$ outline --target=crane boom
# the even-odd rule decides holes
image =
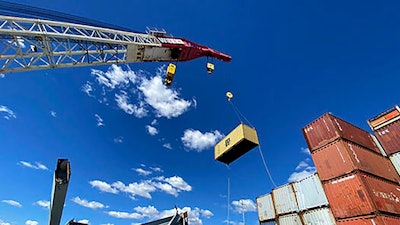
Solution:
[[[49,225],[59,225],[61,218],[64,205],[67,191],[69,183],[71,173],[70,168],[70,162],[66,159],[58,159],[56,169],[54,174],[53,187],[52,195],[50,207]]]
[[[186,61],[202,57],[209,57],[216,58],[222,61],[227,62],[231,61],[231,56],[225,54],[182,38],[177,38],[164,34],[150,33],[146,34],[72,23],[0,15],[0,73],[18,72],[23,71],[53,68],[60,68],[80,66],[126,63],[141,62],[171,62]]]

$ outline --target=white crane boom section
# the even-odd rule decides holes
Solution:
[[[160,48],[162,45],[156,36],[148,34],[136,33],[111,29],[78,24],[36,19],[5,16],[0,15],[0,73],[5,73],[40,69],[107,64],[165,60],[165,56],[152,52],[151,56],[145,56],[145,50],[153,49],[152,47]]]

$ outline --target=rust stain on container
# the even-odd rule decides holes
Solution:
[[[369,132],[367,132],[351,124],[328,113],[327,113],[322,116],[303,128],[303,133],[308,145],[311,152],[341,137],[342,138],[349,140],[367,148],[371,150],[379,153],[379,149],[374,142]]]
[[[337,179],[326,182],[324,182],[323,186],[330,204],[333,215],[338,219],[348,218],[363,215],[369,214],[376,211],[396,214],[400,214],[400,186],[366,174],[361,172],[357,172]]]
[[[387,215],[370,215],[368,216],[364,216],[351,218],[345,219],[337,220],[337,225],[399,225],[400,223],[400,217],[391,216]]]
[[[395,153],[400,152],[400,120],[397,120],[393,122],[374,131],[375,134],[381,144],[388,155],[391,155]]]
[[[352,172],[356,170],[361,170],[367,172],[394,182],[400,182],[400,178],[396,170],[389,159],[381,155],[371,151],[361,146],[345,140],[343,139],[339,139],[317,150],[312,152],[312,157],[320,178],[322,180],[329,180]]]

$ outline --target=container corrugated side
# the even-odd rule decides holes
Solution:
[[[256,199],[257,208],[259,221],[261,222],[270,220],[276,218],[274,205],[272,199],[272,194],[266,194],[268,195],[261,196]]]
[[[400,120],[397,120],[393,122],[374,131],[375,134],[387,154],[387,155],[391,155],[395,153],[400,152]]]
[[[303,134],[306,140],[308,145],[311,152],[335,140],[340,137],[358,144],[367,148],[371,150],[379,153],[379,150],[369,133],[347,122],[328,113],[327,113],[322,116],[303,128]]]
[[[379,141],[376,137],[375,135],[371,134],[371,136],[378,148],[380,152],[383,156],[387,157],[387,155],[385,151]]]
[[[398,173],[399,175],[400,173],[400,152],[398,153],[396,153],[392,155],[389,157],[393,165]]]
[[[388,158],[367,149],[361,146],[345,140],[343,139],[339,139],[313,152],[312,155],[313,160],[321,180],[328,180],[350,173],[356,170],[361,170],[367,172],[394,182],[400,182],[400,177],[396,170]]]
[[[337,220],[337,225],[399,225],[400,223],[400,217],[391,216],[387,215],[370,215],[366,216],[363,216],[345,219]]]
[[[283,186],[277,188],[272,191],[274,205],[276,210],[276,214],[280,215],[288,213],[297,212],[298,210],[298,206],[293,187],[291,183],[290,183]]]
[[[335,219],[332,214],[331,210],[327,207],[323,207],[325,208],[320,208],[312,210],[307,211],[302,215],[303,221],[305,224],[306,225],[336,225],[336,223]]]
[[[281,225],[303,225],[303,224],[300,217],[297,213],[293,213],[295,214],[290,214],[278,217],[278,224]]]
[[[295,192],[298,205],[300,211],[317,207],[324,206],[328,205],[328,201],[327,199],[320,180],[317,174],[312,174],[314,175],[309,176],[304,179],[293,183],[293,187]]]
[[[400,186],[395,184],[366,174],[361,172],[357,172],[340,178],[322,183],[329,202],[333,214],[335,218],[346,218],[364,215],[378,211],[396,214],[400,214]]]

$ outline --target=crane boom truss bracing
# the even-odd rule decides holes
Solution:
[[[0,73],[16,72],[30,70],[52,68],[108,64],[138,62],[145,61],[143,52],[145,47],[161,47],[162,45],[156,36],[110,29],[77,24],[35,19],[24,18],[5,16],[0,15]]]

